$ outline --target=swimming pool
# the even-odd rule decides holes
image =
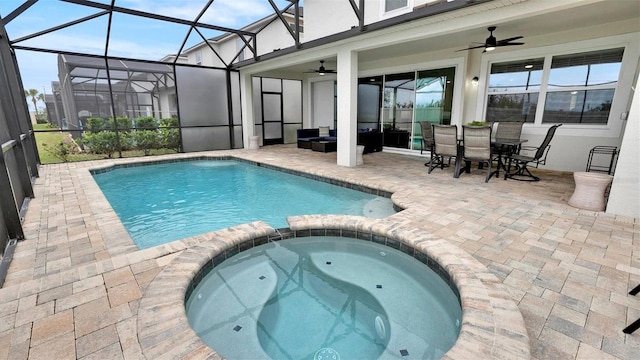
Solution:
[[[319,236],[283,240],[258,246],[234,256],[209,271],[191,292],[186,302],[187,318],[198,335],[222,356],[232,359],[260,358],[297,359],[340,358],[347,359],[403,358],[438,359],[452,347],[458,337],[461,317],[460,302],[447,283],[427,266],[405,253],[377,243],[342,237]]]
[[[310,214],[334,214],[357,215],[379,218],[394,214],[393,205],[390,199],[246,163],[230,160],[193,160],[161,163],[149,165],[114,168],[93,172],[93,177],[136,244],[141,249],[240,224],[261,220],[276,228],[287,227],[286,216]]]

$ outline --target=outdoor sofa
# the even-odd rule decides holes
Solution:
[[[311,149],[312,145],[312,142],[325,141],[337,141],[337,135],[336,130],[328,130],[328,136],[326,135],[326,128],[322,130],[325,132],[322,137],[319,128],[311,128],[307,129],[297,129],[297,148]],[[364,153],[378,152],[382,150],[382,133],[375,129],[359,129],[357,136],[357,144],[365,146]]]

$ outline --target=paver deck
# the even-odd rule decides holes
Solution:
[[[478,169],[453,180],[451,169],[435,170],[429,175],[423,164],[426,158],[386,153],[366,154],[363,165],[351,168],[336,166],[336,153],[320,153],[285,145],[264,147],[259,150],[240,150],[161,156],[152,159],[206,155],[228,155],[347,181],[393,192],[393,202],[407,209],[384,220],[429,232],[465,250],[501,280],[524,317],[530,341],[532,358],[538,359],[640,359],[640,331],[630,335],[623,334],[621,329],[640,316],[640,298],[628,295],[628,291],[640,283],[640,220],[573,208],[566,204],[574,189],[572,174],[537,170],[543,181],[531,183],[494,179],[484,184],[484,171]],[[150,159],[150,158],[107,160],[42,166],[24,222],[26,239],[18,243],[4,286],[0,291],[0,359],[143,359],[136,314],[149,285],[158,274],[197,240],[179,241],[144,250],[137,249],[88,172],[90,168]],[[168,349],[182,344],[166,344]]]

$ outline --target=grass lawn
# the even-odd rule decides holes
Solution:
[[[59,131],[52,131],[48,132],[35,132],[35,137],[41,164],[46,164],[59,163],[63,162],[61,158],[59,158],[52,154],[50,150],[59,144],[66,137],[70,137],[69,132]],[[73,154],[68,156],[68,161],[71,162],[91,160],[105,159],[108,157],[103,154],[80,153],[78,154]],[[122,157],[135,157],[144,156],[144,152],[141,150],[130,150],[122,152]],[[151,151],[151,155],[170,154],[176,152],[168,149],[155,149]],[[56,130],[55,128],[51,128],[46,124],[35,124],[33,127],[34,131],[43,130]],[[112,157],[118,157],[117,151]]]
[[[60,132],[34,132],[39,155],[41,163],[45,164],[62,162],[62,160],[52,155],[47,149],[52,148],[61,142],[65,136],[68,136],[68,133]],[[33,130],[53,130],[46,124],[37,124],[33,125]]]

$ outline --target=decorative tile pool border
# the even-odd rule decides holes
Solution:
[[[193,291],[204,277],[214,268],[219,265],[227,259],[241,252],[257,246],[265,244],[269,242],[295,238],[318,236],[327,236],[344,237],[377,243],[400,251],[416,259],[426,265],[440,277],[449,287],[457,298],[461,306],[460,295],[457,286],[447,271],[434,259],[427,254],[417,250],[412,246],[396,240],[392,237],[381,235],[368,231],[346,230],[337,228],[315,229],[293,230],[289,228],[277,229],[275,234],[247,240],[216,255],[209,261],[197,272],[187,288],[185,296],[185,303]]]
[[[454,346],[444,355],[443,359],[495,358],[504,359],[528,359],[530,355],[529,340],[522,316],[503,284],[480,263],[458,247],[423,230],[401,225],[391,220],[337,215],[309,215],[288,218],[289,228],[277,230],[271,228],[263,222],[247,224],[206,234],[186,241],[190,245],[167,266],[149,285],[140,303],[137,319],[138,337],[142,351],[147,359],[221,359],[222,357],[204,343],[188,324],[185,307],[185,299],[207,270],[245,249],[264,243],[293,237],[341,235],[381,243],[412,255],[432,268],[457,291],[463,312],[460,334]]]
[[[131,162],[112,164],[103,167],[90,169],[89,171],[91,175],[106,173],[113,170],[123,168],[128,168],[169,163],[198,161],[207,160],[233,161],[245,163],[260,167],[294,175],[343,187],[373,195],[379,196],[387,198],[391,198],[392,193],[387,191],[340,180],[294,170],[268,164],[227,155],[221,156],[203,156],[199,156],[148,160],[142,160]],[[394,204],[395,211],[401,211],[403,209]]]

